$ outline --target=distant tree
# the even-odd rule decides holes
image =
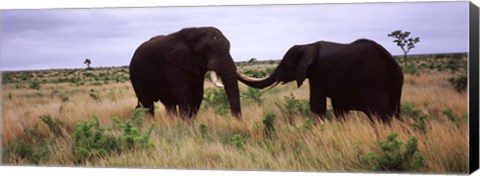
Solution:
[[[84,64],[86,64],[87,65],[87,69],[91,69],[90,64],[91,64],[91,60],[87,58],[86,60],[85,58]]]
[[[393,42],[397,44],[402,50],[404,53],[404,66],[407,67],[408,65],[407,57],[407,53],[413,48],[414,48],[416,43],[420,42],[420,38],[418,37],[413,38],[409,38],[410,32],[407,31],[403,32],[401,30],[397,30],[387,35],[390,37],[396,38],[395,39]]]
[[[252,63],[258,60],[255,58],[251,58],[248,62],[248,63]]]

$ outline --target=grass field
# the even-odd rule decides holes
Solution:
[[[134,111],[137,101],[129,81],[127,67],[66,70],[51,70],[20,72],[3,72],[2,80],[2,164],[11,165],[74,166],[153,168],[260,170],[293,171],[397,171],[431,173],[468,173],[468,146],[467,93],[462,91],[462,82],[452,78],[465,73],[466,58],[427,57],[414,59],[414,65],[406,72],[402,96],[402,121],[394,120],[391,126],[372,124],[362,112],[351,112],[343,123],[330,116],[330,120],[316,121],[309,117],[308,105],[309,88],[307,80],[301,88],[297,88],[294,82],[268,90],[257,91],[240,84],[243,119],[239,121],[230,116],[223,92],[206,80],[205,100],[195,121],[187,122],[166,114],[162,104],[158,103],[155,117],[142,117],[140,111]],[[275,63],[261,63],[253,64],[243,63],[237,68],[243,72],[257,73],[261,69],[268,73],[275,67]]]

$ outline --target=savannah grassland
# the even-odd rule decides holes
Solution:
[[[133,111],[137,101],[129,80],[127,67],[85,69],[51,70],[2,73],[2,164],[11,165],[76,166],[146,168],[203,169],[301,171],[397,171],[431,173],[466,173],[468,169],[468,146],[467,93],[455,89],[449,78],[465,74],[466,57],[443,56],[411,57],[413,66],[406,69],[402,98],[402,121],[394,120],[391,125],[372,124],[362,112],[351,112],[344,122],[331,117],[323,121],[316,121],[309,118],[308,108],[309,86],[307,80],[300,89],[293,82],[268,90],[249,89],[240,83],[243,120],[237,120],[230,115],[222,89],[216,88],[206,79],[204,100],[196,119],[186,122],[177,117],[166,114],[162,104],[156,103],[156,117],[142,117],[140,111]],[[237,68],[242,72],[255,76],[263,76],[275,68],[277,62],[258,62],[254,63],[239,63]],[[332,115],[330,105],[328,109]]]

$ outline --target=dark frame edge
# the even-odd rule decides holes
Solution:
[[[479,169],[479,8],[471,2],[469,4],[469,91],[469,144],[469,172],[472,173]]]

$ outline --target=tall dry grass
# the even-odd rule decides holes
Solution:
[[[150,139],[154,147],[142,150],[128,151],[86,161],[85,166],[197,169],[271,170],[294,171],[368,171],[370,166],[361,158],[366,154],[379,151],[377,143],[393,133],[399,134],[399,141],[405,141],[414,136],[419,140],[419,150],[425,159],[425,165],[418,171],[441,173],[457,172],[466,173],[468,168],[468,128],[467,120],[462,118],[462,114],[467,113],[467,94],[455,92],[445,79],[452,75],[447,72],[437,72],[429,74],[406,75],[402,98],[402,103],[411,103],[428,115],[425,133],[416,129],[412,126],[414,122],[413,117],[404,117],[404,121],[393,121],[390,127],[382,124],[372,124],[362,112],[351,112],[345,121],[330,120],[319,122],[310,129],[303,127],[306,117],[296,116],[293,125],[281,118],[281,112],[276,104],[283,104],[285,96],[293,95],[299,99],[309,99],[308,83],[298,89],[294,83],[279,86],[264,95],[262,106],[243,98],[242,103],[243,120],[239,121],[232,117],[217,115],[211,107],[204,107],[193,122],[186,122],[166,114],[161,104],[157,103],[156,115],[152,118],[147,118],[147,124],[155,123],[155,128]],[[136,99],[129,82],[104,85],[78,86],[70,84],[45,84],[38,90],[23,88],[18,89],[13,85],[4,85],[2,92],[2,148],[6,147],[25,135],[23,130],[39,124],[39,131],[44,134],[50,133],[38,116],[49,114],[71,126],[80,121],[90,121],[93,116],[98,116],[101,124],[106,125],[111,124],[114,116],[123,118],[131,116],[131,111],[136,105]],[[75,166],[72,154],[72,144],[70,138],[58,138],[48,148],[54,152],[41,165]],[[275,137],[271,138],[264,136],[262,120],[266,111],[276,114],[275,127]],[[22,165],[31,163],[20,158],[7,158],[1,159],[4,164]],[[240,134],[244,140],[243,146],[239,148],[233,144],[232,137],[236,134]],[[450,108],[459,120],[453,122],[441,112]],[[99,98],[96,100],[90,96],[92,92]],[[199,129],[202,125],[206,127],[206,132]],[[241,90],[245,90],[247,86],[240,84]],[[206,83],[206,87],[211,87],[211,83]]]

